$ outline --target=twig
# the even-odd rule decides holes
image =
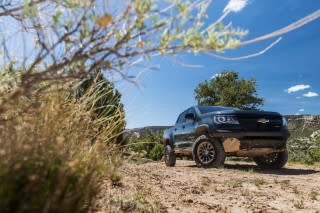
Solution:
[[[320,10],[317,10],[311,14],[287,26],[273,32],[256,38],[246,41],[240,43],[239,46],[243,46],[254,43],[269,39],[275,37],[285,34],[301,27],[319,18],[320,18]]]
[[[184,63],[181,61],[176,58],[178,57],[167,57],[170,59],[175,63],[181,66],[189,68],[202,68],[205,66],[201,65],[193,64],[188,64]]]
[[[220,55],[208,52],[206,54],[213,57],[225,60],[242,60],[251,58],[256,57],[265,53],[278,43],[282,40],[282,37],[279,37],[279,38],[264,49],[261,51],[248,55],[237,57],[227,57]]]

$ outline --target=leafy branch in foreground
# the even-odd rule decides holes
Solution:
[[[185,51],[196,53],[203,52],[214,55],[224,50],[233,48],[281,35],[314,20],[320,16],[317,12],[293,25],[270,35],[241,43],[241,38],[246,35],[247,31],[234,27],[230,24],[224,25],[223,21],[226,16],[232,12],[239,12],[246,4],[247,0],[231,0],[228,4],[220,17],[212,23],[206,23],[207,10],[211,2],[210,0],[199,0],[195,1],[173,0],[164,1],[156,0],[137,0],[120,2],[92,0],[87,1],[67,0],[32,0],[26,1],[16,0],[10,1],[6,0],[0,2],[0,16],[3,26],[1,31],[2,49],[1,47],[2,64],[12,69],[21,71],[21,80],[17,90],[13,91],[6,97],[1,97],[0,113],[7,109],[6,105],[22,95],[27,95],[35,91],[40,82],[46,81],[65,80],[72,78],[80,78],[98,69],[102,70],[107,78],[112,79],[118,78],[136,82],[129,73],[132,67],[137,66],[144,61],[158,55],[170,55]]]
[[[131,68],[139,63],[156,55],[174,54],[183,51],[197,52],[208,51],[219,51],[236,47],[239,42],[239,39],[248,32],[228,26],[224,27],[221,22],[210,26],[210,28],[203,30],[206,13],[210,1],[202,0],[191,3],[182,0],[165,2],[161,1],[141,0],[125,1],[117,5],[110,2],[104,4],[97,0],[84,1],[66,0],[56,1],[52,0],[18,1],[1,1],[0,6],[0,14],[6,27],[2,32],[2,63],[10,69],[21,70],[21,79],[17,90],[12,91],[7,97],[2,97],[0,111],[5,111],[7,102],[12,102],[22,94],[27,95],[33,92],[38,87],[40,82],[60,80],[67,80],[71,78],[80,78],[94,72],[98,69],[104,71],[107,78],[120,78],[132,81],[128,72]],[[18,42],[11,42],[14,37]]]
[[[81,77],[100,69],[106,72],[107,77],[115,76],[130,80],[127,70],[138,63],[155,55],[163,54],[172,54],[182,51],[188,51],[195,52],[212,50],[217,51],[236,47],[241,36],[245,35],[246,31],[235,29],[230,26],[224,27],[222,23],[218,23],[203,32],[202,30],[209,1],[198,1],[191,3],[183,1],[171,1],[165,2],[146,0],[138,0],[125,2],[117,6],[117,13],[112,13],[115,9],[106,5],[101,6],[101,2],[93,0],[84,2],[71,0],[54,1],[54,0],[18,1],[1,1],[0,6],[0,13],[5,27],[2,31],[3,64],[11,69],[20,70],[21,74],[21,80],[19,86],[21,90],[15,91],[6,98],[2,98],[3,103],[11,101],[13,97],[18,97],[20,93],[27,94],[39,86],[39,82],[62,79],[77,78]],[[22,48],[17,49],[13,44],[13,39],[17,40]],[[3,106],[0,111],[4,110]]]

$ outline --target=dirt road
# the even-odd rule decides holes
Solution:
[[[111,186],[111,183],[105,182],[104,191],[97,206],[98,211],[103,212],[117,211],[130,212],[144,212],[148,211],[153,212],[229,212],[233,213],[252,212],[320,212],[320,169],[309,167],[289,164],[286,168],[279,170],[263,170],[250,163],[243,163],[227,162],[225,168],[217,169],[204,169],[195,167],[194,161],[186,161],[178,160],[176,166],[171,168],[166,167],[163,162],[155,162],[138,165],[134,164],[127,164],[120,169],[122,177],[122,181]]]

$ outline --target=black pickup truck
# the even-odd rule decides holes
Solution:
[[[236,108],[217,106],[195,106],[189,108],[180,114],[175,125],[164,132],[163,141],[165,148],[165,153],[164,158],[167,166],[174,166],[176,162],[176,156],[188,156],[193,158],[199,167],[218,167],[223,165],[226,156],[252,157],[258,166],[265,168],[269,168],[276,169],[281,168],[286,164],[288,157],[288,153],[286,148],[286,144],[289,134],[285,118],[278,113],[272,112],[253,110],[240,110]]]

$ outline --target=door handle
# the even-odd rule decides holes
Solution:
[[[176,128],[173,130],[176,131],[178,129]]]
[[[185,125],[183,125],[182,128],[185,128]]]

